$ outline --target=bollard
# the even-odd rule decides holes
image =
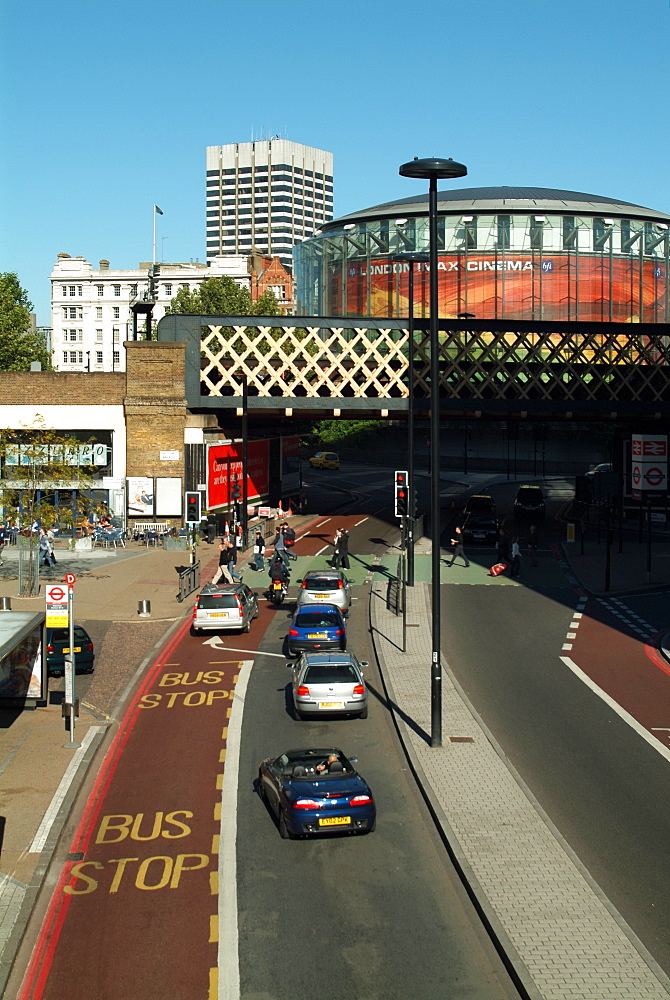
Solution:
[[[151,617],[151,602],[147,600],[142,600],[138,602],[138,616],[143,617]]]
[[[5,596],[0,597],[0,610],[11,611],[11,597]]]

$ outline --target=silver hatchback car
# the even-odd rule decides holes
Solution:
[[[353,652],[303,653],[298,660],[287,665],[292,671],[292,690],[295,716],[299,719],[332,713],[339,714],[354,714],[364,719],[368,714],[368,691],[363,674],[363,668],[369,666],[367,661],[358,661]]]
[[[216,632],[237,629],[250,632],[251,621],[257,617],[259,613],[257,595],[243,583],[235,584],[209,584],[204,586],[196,599],[192,616],[192,633],[196,634],[202,631]]]
[[[333,569],[325,569],[323,570],[310,570],[301,581],[296,604],[297,608],[304,604],[310,604],[329,603],[339,607],[343,613],[347,613],[351,603],[351,585],[353,581],[347,579],[341,570]]]

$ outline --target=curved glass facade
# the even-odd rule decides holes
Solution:
[[[621,206],[613,216],[543,212],[540,203],[534,212],[444,213],[438,209],[438,292],[440,317],[453,318],[467,312],[479,319],[499,319],[670,323],[669,230],[667,222],[621,217]],[[428,252],[428,215],[392,219],[387,213],[374,219],[372,208],[364,219],[331,223],[322,233],[294,248],[294,274],[297,285],[296,315],[402,317],[408,314],[409,264],[391,260],[394,254],[409,251]],[[428,264],[416,264],[414,274],[414,311],[417,318],[428,314]]]

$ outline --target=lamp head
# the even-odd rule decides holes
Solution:
[[[411,161],[400,166],[398,173],[402,176],[427,179],[438,178],[453,178],[467,175],[467,167],[451,159],[433,158],[416,158]]]
[[[430,259],[428,254],[416,251],[407,251],[394,254],[391,259],[395,262],[406,262],[411,264],[428,263]]]

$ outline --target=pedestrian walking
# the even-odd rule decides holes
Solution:
[[[510,544],[509,539],[505,532],[501,528],[498,539],[496,544],[498,560],[499,563],[503,563],[507,566],[510,562]]]
[[[470,565],[464,550],[462,530],[460,526],[457,526],[454,533],[456,537],[451,539],[451,543],[454,547],[451,561],[447,566],[452,566],[457,556],[461,556],[467,569]]]
[[[514,578],[519,576],[521,559],[521,554],[518,536],[514,536],[512,540],[511,557],[511,563],[510,576]]]
[[[242,554],[244,547],[244,532],[243,527],[240,523],[237,527],[234,539],[236,548],[237,549],[238,557]]]
[[[535,525],[531,525],[529,530],[528,547],[531,558],[531,566],[538,566],[537,557],[539,542],[537,528]]]
[[[223,578],[227,584],[234,582],[228,568],[229,560],[229,547],[222,541],[219,545],[219,564],[211,583],[216,584]]]
[[[242,577],[236,570],[237,558],[238,560],[237,548],[234,539],[231,539],[227,546],[228,558],[228,571],[234,583],[235,582],[241,581]]]
[[[289,558],[297,561],[297,556],[292,551],[296,538],[295,530],[289,524],[284,524],[282,527],[284,538],[285,549]]]
[[[289,559],[287,550],[285,544],[285,540],[283,532],[280,529],[277,533],[273,543],[274,547],[275,555],[279,555],[287,568],[289,567]]]
[[[254,566],[255,569],[261,571],[264,569],[264,552],[265,546],[261,531],[257,529],[253,546]]]
[[[349,534],[346,529],[342,529],[340,534],[339,551],[339,563],[342,568],[347,570],[350,568],[349,557],[349,551],[348,547],[349,541]]]
[[[331,568],[339,569],[341,556],[341,542],[342,530],[338,528],[336,531],[333,541],[333,547],[334,551],[330,562]]]
[[[40,559],[43,566],[50,567],[56,564],[56,561],[52,543],[44,529],[39,529],[39,547]]]

